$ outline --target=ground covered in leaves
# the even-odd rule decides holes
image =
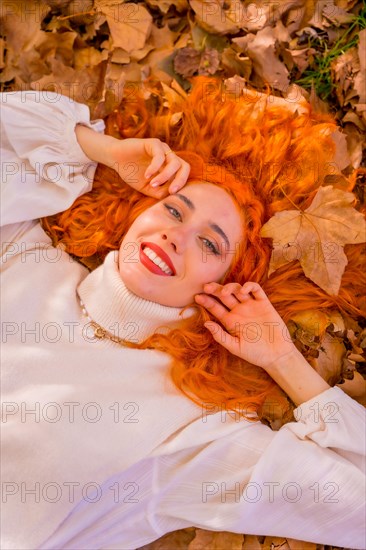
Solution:
[[[197,75],[215,75],[224,79],[228,89],[240,92],[248,87],[261,91],[270,89],[274,101],[283,99],[300,105],[304,96],[316,110],[332,113],[341,128],[333,136],[337,146],[335,161],[338,179],[359,170],[353,195],[327,187],[322,187],[307,212],[310,227],[297,237],[299,246],[307,246],[314,239],[311,230],[321,235],[324,242],[338,242],[336,269],[331,272],[332,264],[302,265],[306,275],[327,292],[337,294],[346,259],[342,249],[346,243],[363,241],[350,239],[351,233],[365,235],[361,212],[365,212],[365,149],[364,138],[366,126],[366,7],[355,0],[242,0],[219,0],[212,2],[197,0],[150,0],[131,2],[120,0],[20,0],[1,3],[0,84],[2,91],[34,89],[56,91],[88,105],[94,118],[105,117],[149,77],[159,89],[165,105],[171,106],[190,91],[190,77]],[[294,317],[288,326],[297,346],[318,371],[332,384],[366,376],[366,330],[362,320],[358,323],[339,315],[313,311]],[[209,532],[193,527],[168,534],[143,549],[148,550],[208,549],[213,550],[330,550],[322,545],[272,537]],[[265,226],[263,234],[281,243],[282,234],[279,229],[288,211],[277,213]],[[346,235],[339,237],[334,223],[328,223],[340,207],[350,227]],[[319,216],[311,221],[314,208],[321,209],[324,220],[319,226]],[[362,403],[364,385],[360,382],[359,399]],[[315,336],[311,329],[314,323],[320,328]],[[271,270],[279,268],[273,255]],[[292,230],[298,234],[295,217]]]

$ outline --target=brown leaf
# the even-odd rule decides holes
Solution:
[[[197,72],[200,65],[201,54],[196,49],[189,47],[178,49],[176,56],[175,56],[174,60],[174,69],[176,73],[181,75],[186,78],[194,75],[195,72]]]
[[[291,316],[291,319],[288,324],[289,331],[296,346],[307,359],[314,369],[331,385],[338,383],[342,378],[343,361],[346,355],[346,349],[343,340],[345,325],[342,316],[336,311],[305,310]]]
[[[136,4],[131,2],[125,3],[118,1],[105,3],[101,0],[97,0],[96,5],[106,17],[112,38],[114,47],[120,47],[129,52],[143,48],[151,31],[152,23],[152,16],[142,4]]]
[[[121,48],[114,48],[112,53],[112,57],[111,59],[113,63],[121,64],[125,64],[130,62],[130,56],[126,51]]]
[[[158,539],[147,545],[145,545],[135,550],[166,550],[170,549],[179,550],[186,550],[189,544],[195,536],[195,528],[193,527],[177,530],[166,534]]]
[[[316,54],[316,50],[313,48],[306,47],[308,48],[300,49],[286,49],[286,50],[292,57],[293,61],[295,64],[299,69],[301,73],[305,71],[307,68],[309,64],[309,55],[311,55]]]
[[[288,538],[287,539],[287,543],[290,549],[291,550],[322,550],[318,547],[321,546],[315,543],[303,541],[296,540]],[[277,550],[283,550],[281,549],[283,548],[279,549]]]
[[[252,71],[252,62],[249,58],[239,51],[235,49],[235,44],[229,47],[224,49],[222,53],[221,60],[221,65],[225,70],[228,77],[233,76],[237,76],[242,77],[248,82]]]
[[[40,0],[29,0],[27,3],[27,10],[22,2],[8,2],[2,7],[1,12],[2,35],[6,37],[7,46],[11,48],[15,55],[19,55],[24,51],[30,51],[36,45],[42,41],[47,34],[40,29],[41,21],[49,11],[49,7],[44,5]]]
[[[86,68],[79,71],[65,65],[60,61],[56,59],[52,59],[50,64],[52,72],[50,75],[45,76],[38,80],[31,83],[32,89],[53,91],[67,96],[78,102],[85,103],[92,107],[101,98],[103,89],[102,84],[104,73],[104,62],[91,68]]]
[[[360,243],[366,241],[366,223],[362,214],[358,212],[351,206],[355,198],[353,194],[336,189],[330,186],[320,187],[309,208],[304,211],[298,210],[288,210],[276,213],[262,228],[261,233],[262,237],[271,237],[273,241],[273,249],[270,263],[269,274],[281,266],[298,259],[306,276],[329,294],[337,295],[340,287],[342,275],[347,264],[347,258],[343,250],[343,246],[348,243]]]
[[[207,76],[210,75],[214,75],[218,69],[220,64],[220,57],[219,53],[216,49],[210,48],[205,48],[205,49],[201,56],[198,72],[199,75],[203,75]]]
[[[335,91],[338,99],[341,106],[345,105],[347,102],[346,96],[349,89],[353,87],[353,83],[354,75],[359,72],[360,66],[356,48],[352,48],[335,59],[331,64],[331,73],[332,79],[335,85]]]
[[[288,71],[285,66],[278,58],[275,53],[275,48],[276,38],[274,32],[274,28],[267,27],[262,30],[258,31],[256,35],[248,35],[244,38],[247,39],[244,52],[249,56],[253,63],[253,68],[256,73],[263,83],[268,83],[276,89],[286,91],[289,84]],[[237,42],[240,46],[245,43],[234,38],[233,42]]]
[[[232,550],[242,550],[243,539],[243,535],[223,531],[219,532],[210,531],[197,528],[195,537],[189,545],[187,550],[221,550],[224,548],[229,548]]]
[[[238,18],[238,8],[241,8],[240,2],[236,0],[227,0],[225,3],[221,2],[208,2],[205,0],[190,0],[190,6],[194,11],[196,15],[196,20],[201,27],[211,33],[224,34],[236,34],[240,29],[240,15]]]
[[[244,535],[244,542],[242,548],[242,550],[262,550],[262,546],[259,541],[257,536],[253,535]]]
[[[311,106],[314,110],[315,112],[324,113],[329,113],[329,106],[327,103],[320,99],[316,93],[314,85],[312,85],[310,94],[309,98],[309,102]]]
[[[345,123],[343,130],[347,137],[347,145],[351,163],[354,168],[358,168],[360,166],[362,159],[362,154],[363,148],[365,145],[364,133],[363,135],[354,124],[350,123]]]
[[[335,154],[334,155],[332,165],[336,167],[339,172],[343,170],[348,167],[351,162],[348,152],[347,147],[347,136],[338,129],[330,135],[336,146]]]
[[[77,33],[73,31],[60,33],[45,33],[42,41],[37,47],[38,52],[42,58],[48,60],[48,58],[55,58],[61,61],[67,65],[72,65],[74,55],[73,48]]]
[[[101,100],[95,107],[91,109],[91,114],[92,118],[105,118],[116,109],[121,102],[123,97],[124,87],[126,80],[126,74],[122,66],[114,63],[108,63],[104,80]]]
[[[280,537],[266,537],[263,544],[262,545],[262,550],[274,550],[274,547],[275,548],[279,550],[289,550],[289,546],[288,546],[286,538]]]
[[[3,69],[5,66],[4,58],[5,44],[5,40],[2,38],[0,38],[0,69]]]
[[[178,12],[185,12],[189,8],[188,1],[186,0],[146,0],[146,2],[149,6],[160,9],[162,13],[167,14],[169,10],[170,6],[174,6]]]
[[[337,386],[354,399],[364,406],[366,406],[366,381],[359,372],[355,372],[354,376],[352,380],[346,380],[341,384],[337,384]]]
[[[323,10],[322,12],[324,17],[332,23],[337,26],[339,26],[350,23],[355,19],[355,15],[353,13],[349,13],[339,5],[335,5],[333,1],[327,0],[324,4]]]
[[[167,23],[163,27],[159,28],[155,25],[153,25],[151,30],[151,34],[149,38],[149,43],[151,43],[154,48],[173,48],[175,43],[176,48],[183,47],[186,45],[181,43],[183,39],[184,41],[184,36],[186,41],[190,38],[187,32],[185,35],[181,35],[170,30],[170,29]],[[175,42],[177,37],[180,37],[181,41],[180,46]]]
[[[364,132],[366,128],[365,124],[363,122],[360,117],[356,114],[356,112],[349,110],[342,119],[342,124],[349,122],[353,124],[362,132]]]
[[[360,71],[355,77],[354,82],[354,87],[359,97],[359,103],[366,103],[366,29],[361,30],[359,33],[358,56],[359,59]]]

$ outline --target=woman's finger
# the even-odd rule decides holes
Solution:
[[[211,313],[219,320],[222,321],[225,316],[230,312],[223,304],[221,304],[214,298],[205,294],[199,294],[195,296],[196,302],[204,307]]]
[[[233,336],[224,330],[221,326],[216,323],[210,321],[203,324],[211,333],[215,341],[222,345],[224,347],[230,352],[237,355],[238,346],[240,346],[239,340],[238,336]]]
[[[241,288],[241,285],[237,283],[228,283],[221,288],[221,290],[218,290],[215,294],[223,303],[227,307],[231,309],[235,307],[240,303],[239,299],[236,295]]]
[[[173,176],[174,176],[181,166],[181,160],[176,156],[174,157],[170,156],[169,162],[165,168],[157,176],[152,179],[150,183],[153,187],[158,187],[156,186],[164,184]]]
[[[249,281],[244,284],[238,294],[238,296],[243,296],[243,297],[251,293],[256,300],[264,299],[268,300],[268,298],[261,286],[258,283]]]
[[[176,176],[169,186],[169,193],[174,193],[178,191],[183,188],[186,183],[191,169],[190,165],[186,162],[180,159],[182,163],[182,164],[181,168],[177,171]]]
[[[145,171],[145,178],[149,178],[159,170],[165,161],[166,157],[166,153],[170,150],[169,145],[165,144],[156,138],[146,139],[145,145],[145,149],[148,155],[152,157],[152,161]]]
[[[241,289],[241,285],[237,283],[228,283],[224,286],[218,283],[213,282],[203,286],[206,293],[216,296],[227,307],[231,309],[237,306],[243,298],[242,296],[240,301],[239,294],[238,294]]]

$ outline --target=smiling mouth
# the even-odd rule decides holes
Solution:
[[[140,245],[140,255],[139,253],[141,263],[151,272],[158,275],[163,276],[169,277],[174,275],[173,271],[169,267],[147,244]]]

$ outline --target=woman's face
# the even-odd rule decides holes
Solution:
[[[236,248],[243,237],[242,220],[236,204],[227,192],[215,185],[208,183],[189,183],[176,194],[170,195],[145,211],[136,219],[123,239],[119,252],[119,272],[127,288],[140,297],[166,306],[183,307],[193,302],[195,294],[202,292],[204,284],[211,282],[219,282],[228,269],[233,259]]]

